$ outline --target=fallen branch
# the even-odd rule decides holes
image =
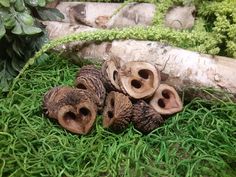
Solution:
[[[88,26],[98,27],[96,20],[99,16],[110,16],[122,5],[119,3],[98,3],[86,2],[88,3],[80,2],[61,2],[57,5],[57,9],[61,11],[60,12],[64,14],[65,18],[63,21],[64,22],[76,24],[82,24]]]
[[[148,61],[156,65],[160,71],[165,74],[166,78],[162,80],[174,86],[180,90],[187,86],[196,87],[211,87],[224,90],[232,93],[236,93],[236,77],[234,76],[236,65],[236,61],[232,59],[224,57],[206,55],[177,48],[172,47],[158,42],[128,40],[126,41],[122,41],[104,42],[100,44],[93,44],[87,45],[83,48],[80,48],[77,52],[78,58],[94,58],[102,60],[112,57],[116,57],[121,58],[124,62],[131,61]]]
[[[210,87],[236,94],[236,77],[234,76],[236,65],[236,61],[230,58],[206,55],[182,49],[169,46],[158,42],[146,41],[127,40],[121,41],[104,42],[100,43],[81,43],[77,45],[64,46],[67,54],[76,60],[79,58],[89,59],[93,59],[101,62],[112,57],[121,58],[124,63],[128,61],[147,61],[156,65],[162,73],[162,81],[173,86],[179,90],[183,90],[189,88]],[[65,35],[64,30],[58,30],[57,33],[52,33],[51,38],[52,39]],[[73,33],[79,33],[81,29],[86,31],[86,27],[74,28]],[[88,30],[97,30],[92,28],[88,28]],[[49,24],[47,27],[51,28]],[[66,28],[66,23],[64,27]]]
[[[61,37],[66,36],[70,34],[80,33],[86,31],[92,31],[96,30],[95,28],[91,28],[86,26],[74,24],[75,25],[72,25],[69,23],[53,21],[45,21],[43,22],[42,23],[47,26],[46,27],[48,34],[49,38],[51,39],[55,39]]]
[[[92,27],[97,28],[119,28],[137,26],[150,26],[152,23],[157,9],[154,4],[148,3],[128,3],[123,5],[122,3],[103,3],[81,2],[61,2],[57,5],[57,9],[61,11],[66,18],[62,21],[73,24],[78,24]],[[165,18],[164,24],[169,27],[177,29],[185,29],[192,28],[194,24],[195,18],[194,14],[195,12],[195,6],[175,6],[166,13]]]

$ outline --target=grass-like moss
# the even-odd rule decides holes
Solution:
[[[25,66],[15,81],[9,96],[0,98],[0,176],[111,176],[204,176],[235,176],[236,163],[236,103],[219,101],[208,101],[195,99],[186,105],[183,111],[169,118],[164,125],[146,136],[142,135],[131,126],[122,134],[117,135],[104,130],[101,125],[100,115],[92,132],[86,136],[78,136],[70,133],[63,129],[55,122],[43,116],[41,107],[43,94],[52,87],[60,85],[73,85],[74,77],[78,67],[56,56],[52,56],[42,62],[34,64],[36,60],[46,52],[56,46],[73,41],[110,41],[116,39],[127,39],[150,40],[165,42],[171,45],[210,54],[219,54],[236,57],[235,26],[236,20],[235,1],[226,0],[222,1],[208,1],[204,4],[202,0],[168,1],[151,1],[159,6],[160,13],[156,14],[153,27],[144,28],[130,28],[122,30],[104,30],[73,35],[53,41],[43,47]],[[165,13],[173,2],[181,4],[195,3],[199,10],[195,27],[189,31],[177,31],[165,28],[161,24]]]
[[[231,102],[215,101],[204,101],[197,98],[186,105],[183,111],[169,118],[162,127],[158,128],[149,135],[143,136],[131,126],[126,131],[121,134],[113,134],[102,128],[102,117],[98,117],[95,126],[90,134],[85,136],[78,136],[70,133],[62,128],[55,122],[43,116],[42,111],[42,102],[43,94],[52,87],[60,85],[73,85],[76,71],[80,68],[67,61],[55,56],[52,56],[36,65],[31,66],[22,76],[19,80],[11,96],[0,99],[0,176],[82,176],[138,176],[215,176],[235,176],[236,160],[236,138],[235,134],[236,130],[236,104]]]

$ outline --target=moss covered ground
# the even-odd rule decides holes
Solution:
[[[42,111],[42,97],[45,92],[54,86],[63,85],[73,85],[75,74],[79,67],[53,54],[47,59],[36,62],[42,54],[56,46],[65,43],[78,40],[89,41],[108,41],[116,39],[133,39],[161,41],[179,47],[200,52],[235,57],[236,15],[236,0],[213,1],[193,0],[153,0],[159,7],[159,12],[155,17],[153,26],[146,28],[133,28],[121,30],[99,31],[92,33],[82,33],[57,40],[45,45],[34,57],[30,59],[16,79],[8,96],[0,94],[0,176],[67,176],[135,176],[139,177],[154,176],[220,176],[236,176],[236,103],[216,99],[211,101],[196,98],[190,102],[186,103],[183,111],[169,118],[162,127],[145,136],[134,129],[132,125],[124,132],[118,135],[103,129],[101,125],[101,116],[98,116],[96,124],[90,134],[85,136],[74,135],[63,129],[55,122],[43,116]],[[163,13],[174,3],[195,3],[198,9],[196,24],[192,30],[182,31],[176,31],[162,27]]]
[[[148,135],[142,135],[131,126],[126,131],[121,134],[114,134],[102,128],[101,123],[101,116],[98,116],[96,124],[90,134],[85,136],[74,135],[63,129],[55,122],[43,116],[42,111],[42,96],[49,89],[55,86],[62,85],[72,85],[78,66],[72,64],[66,60],[62,60],[59,56],[50,56],[49,58],[34,65],[24,72],[22,76],[18,81],[11,95],[7,97],[1,96],[0,102],[0,176],[61,176],[65,177],[76,176],[135,176],[139,177],[150,176],[156,177],[163,176],[236,176],[236,104],[229,101],[227,102],[216,100],[209,101],[201,100],[197,98],[186,104],[183,111],[169,118],[162,127],[157,129]]]

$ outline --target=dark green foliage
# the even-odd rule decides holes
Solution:
[[[1,80],[0,90],[7,91],[9,82],[19,71],[27,60],[38,50],[40,49],[42,45],[48,42],[47,35],[42,25],[38,21],[38,19],[43,20],[57,20],[63,18],[63,15],[59,11],[55,9],[51,9],[44,7],[47,2],[53,1],[51,0],[0,0],[0,82]],[[47,18],[44,18],[46,14]]]
[[[84,177],[116,176],[139,177],[147,177],[169,176],[167,177],[190,176],[236,177],[236,157],[236,104],[231,102],[215,101],[208,101],[196,99],[186,105],[183,111],[171,117],[159,128],[148,135],[143,135],[131,126],[124,132],[118,135],[109,132],[102,128],[102,124],[101,117],[98,117],[96,124],[91,133],[85,136],[78,136],[68,132],[62,128],[54,121],[43,116],[42,109],[42,102],[43,94],[52,87],[60,85],[73,85],[75,75],[79,67],[57,57],[50,57],[39,64],[32,66],[22,74],[24,75],[19,81],[11,97],[0,99],[0,176],[21,176]]]

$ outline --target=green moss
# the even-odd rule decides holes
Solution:
[[[218,40],[217,44],[220,48],[219,54],[231,57],[236,57],[235,47],[236,26],[235,28],[236,22],[236,1],[234,0],[224,0],[222,1],[214,1],[202,3],[202,4],[199,8],[199,15],[203,18],[204,18],[206,26],[210,27],[208,30],[213,34],[215,35]]]
[[[148,176],[152,177],[165,176],[197,176],[232,177],[236,176],[235,168],[236,154],[236,138],[235,134],[236,130],[236,104],[218,100],[208,101],[196,99],[187,104],[182,112],[170,117],[163,126],[157,129],[148,135],[144,136],[131,126],[122,133],[117,135],[110,132],[102,128],[102,123],[101,116],[98,117],[95,125],[90,134],[83,136],[77,136],[65,130],[59,126],[57,122],[46,118],[42,113],[42,97],[45,92],[54,86],[63,85],[73,85],[75,74],[79,68],[66,60],[56,56],[51,56],[39,64],[34,65],[24,72],[10,97],[0,99],[0,176],[10,176],[14,177],[25,176],[80,177],[120,176],[141,177]]]

